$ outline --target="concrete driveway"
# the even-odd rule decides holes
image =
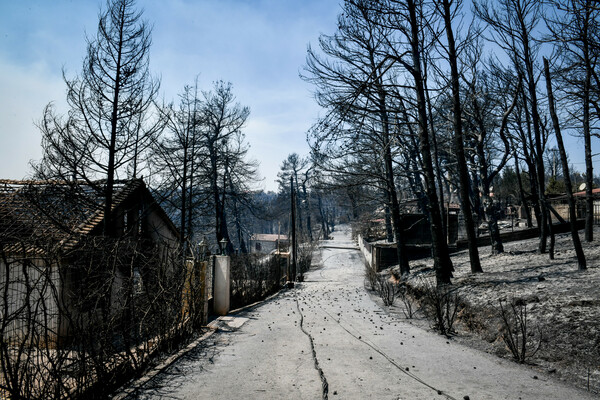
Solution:
[[[533,369],[462,346],[444,337],[415,327],[400,318],[389,316],[369,296],[364,287],[364,265],[347,228],[341,227],[323,249],[321,266],[307,273],[305,281],[252,309],[237,314],[220,321],[220,330],[200,346],[159,374],[135,394],[136,399],[311,399],[495,399],[591,399],[595,397],[586,392],[566,386]]]

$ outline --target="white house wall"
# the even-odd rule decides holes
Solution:
[[[149,213],[146,218],[146,222],[149,235],[154,240],[158,242],[164,241],[173,243],[177,243],[177,237],[175,233],[166,225],[164,220],[158,213],[154,211]]]
[[[22,262],[9,259],[9,266],[0,260],[0,318],[3,327],[2,339],[9,341],[19,341],[25,338],[30,342],[42,345],[49,341],[53,342],[57,337],[59,322],[59,309],[57,305],[57,298],[61,292],[60,278],[58,268],[45,267],[41,260],[34,261],[32,265],[24,267]]]

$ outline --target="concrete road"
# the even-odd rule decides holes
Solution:
[[[220,330],[201,346],[178,361],[143,387],[136,395],[141,399],[364,399],[593,399],[589,393],[568,387],[530,368],[464,347],[436,334],[418,329],[400,318],[388,316],[369,296],[364,289],[364,268],[360,253],[355,249],[348,230],[341,228],[322,251],[322,266],[307,273],[305,282],[252,309],[227,318],[220,322]]]

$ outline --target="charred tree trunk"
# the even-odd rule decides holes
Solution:
[[[532,123],[531,119],[531,115],[527,107],[527,96],[526,96],[523,77],[519,73],[519,80],[521,84],[521,94],[523,107],[523,111],[525,115],[526,129],[526,133],[519,118],[517,121],[519,132],[523,146],[524,160],[527,165],[531,194],[531,202],[536,220],[536,224],[539,228],[542,222],[542,218],[540,206],[538,185],[537,182],[537,172],[534,159],[535,159],[534,141],[531,130]]]
[[[220,241],[224,238],[221,229],[221,219],[222,213],[220,205],[221,204],[220,199],[218,183],[217,157],[213,146],[209,146],[210,159],[211,167],[210,175],[211,183],[211,188],[214,205],[215,213],[215,228],[216,240],[220,245]]]
[[[386,191],[386,193],[387,201],[388,205],[385,206],[385,220],[386,236],[386,240],[389,244],[393,242],[393,230],[392,226],[391,213],[389,204],[392,204],[391,203],[391,197],[388,191]]]
[[[428,201],[428,208],[432,240],[432,246],[437,285],[450,284],[453,268],[446,239],[443,235],[442,220],[435,182],[435,177],[431,153],[431,149],[427,127],[428,121],[426,103],[421,66],[420,41],[419,25],[416,12],[416,5],[413,0],[406,0],[409,12],[411,54],[413,63],[411,73],[414,80],[418,117],[420,148],[424,171],[425,184]]]
[[[321,219],[321,229],[324,241],[329,239],[329,225],[327,222],[326,218],[326,214],[323,208],[322,199],[322,197],[319,193],[317,197],[318,202],[318,206],[319,212]]]
[[[526,224],[529,229],[533,226],[532,221],[531,214],[531,210],[528,203],[524,189],[523,184],[521,177],[521,172],[520,170],[518,157],[515,150],[514,152],[515,172],[517,177],[517,181],[519,190],[519,196],[526,218]],[[514,142],[512,146],[514,150]]]
[[[538,200],[541,216],[538,253],[546,253],[546,244],[548,233],[547,229],[548,219],[548,211],[546,206],[545,191],[545,171],[543,157],[544,150],[543,146],[541,128],[541,121],[538,110],[538,104],[536,86],[536,82],[533,69],[533,62],[529,46],[529,39],[526,35],[523,39],[524,62],[526,70],[529,96],[530,96],[535,148],[534,157],[537,175],[537,180]],[[524,28],[520,31],[524,33],[528,31]],[[523,26],[523,20],[519,21]]]
[[[302,185],[302,188],[304,200],[304,209],[306,217],[306,227],[309,241],[312,242],[313,240],[312,231],[311,214],[309,206],[309,198],[307,192],[306,185],[306,181],[305,179]],[[354,208],[354,203],[353,205],[353,210]],[[352,198],[351,201],[353,200]]]
[[[551,213],[547,211],[548,215],[548,233],[550,237],[549,254],[549,258],[550,260],[554,260],[555,239],[555,236],[553,228],[552,221]]]
[[[584,57],[586,73],[583,90],[583,130],[585,153],[586,175],[586,209],[585,232],[585,240],[589,242],[593,241],[593,234],[594,212],[593,201],[594,203],[592,188],[593,190],[593,167],[591,145],[590,118],[590,100],[591,78],[591,68],[589,56],[589,43],[584,39]]]
[[[569,209],[570,230],[578,262],[578,269],[583,270],[587,269],[586,259],[582,247],[577,228],[577,223],[575,199],[574,199],[567,158],[562,137],[561,130],[555,107],[551,79],[548,63],[548,59],[544,58],[544,68],[550,113],[555,133],[562,166]]]
[[[122,6],[119,10],[120,15],[119,36],[118,41],[115,70],[116,72],[114,84],[114,93],[112,101],[110,142],[108,150],[108,154],[107,177],[105,189],[104,222],[104,234],[109,237],[115,235],[115,225],[113,220],[112,209],[114,185],[115,167],[115,157],[116,147],[117,129],[120,94],[120,89],[122,85],[122,76],[121,78],[122,69],[123,33],[123,23],[125,10]]]
[[[388,145],[385,157],[386,167],[386,172],[388,183],[388,190],[390,194],[391,206],[391,213],[396,242],[397,256],[401,274],[405,275],[410,273],[409,265],[405,247],[403,231],[397,194],[394,184],[391,155],[389,149]]]
[[[458,70],[454,36],[451,24],[450,0],[443,0],[443,14],[448,45],[448,60],[450,65],[451,75],[452,98],[453,103],[454,147],[456,154],[459,177],[461,197],[462,197],[461,206],[464,217],[468,243],[471,268],[471,273],[476,273],[483,272],[480,262],[474,225],[473,216],[469,199],[469,194],[470,182],[468,169],[465,156],[463,137],[462,116],[459,86],[459,75]]]
[[[428,109],[429,123],[433,148],[435,165],[436,180],[439,191],[439,201],[441,209],[440,210],[442,217],[442,228],[444,237],[448,240],[448,228],[447,219],[448,211],[445,206],[444,190],[442,169],[440,165],[440,156],[438,150],[438,144],[433,117],[432,104],[429,93],[429,89],[425,91]],[[424,72],[427,77],[427,63],[424,63]],[[428,85],[426,81],[424,85]]]
[[[193,221],[194,217],[194,188],[195,180],[194,182],[195,161],[194,163],[195,157],[194,159],[193,155],[189,161],[190,166],[189,169],[190,174],[189,179],[189,185],[188,189],[187,202],[188,210],[186,214],[187,224],[187,238],[192,240],[194,229]],[[191,149],[191,155],[196,154],[195,152],[194,143]],[[182,202],[182,207],[186,204]]]

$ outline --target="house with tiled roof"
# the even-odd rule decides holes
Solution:
[[[131,281],[139,285],[142,279],[150,279],[144,269],[152,263],[158,263],[160,256],[176,248],[179,242],[179,232],[141,179],[116,182],[112,207],[112,219],[115,235],[110,238],[103,237],[104,211],[103,182],[43,181],[26,181],[0,180],[0,309],[4,314],[0,319],[11,320],[11,324],[1,324],[1,335],[4,340],[17,336],[31,335],[32,321],[43,322],[52,337],[36,338],[32,336],[31,340],[55,341],[63,337],[68,337],[77,319],[87,312],[91,303],[105,302],[110,310],[123,308],[132,289]],[[28,317],[18,317],[25,309],[30,311]],[[106,276],[109,287],[100,287]],[[87,314],[86,319],[90,320],[94,317]]]
[[[252,253],[258,253],[267,254],[278,250],[287,249],[289,245],[288,235],[278,234],[258,234],[256,233],[251,236],[249,241],[250,247]]]

